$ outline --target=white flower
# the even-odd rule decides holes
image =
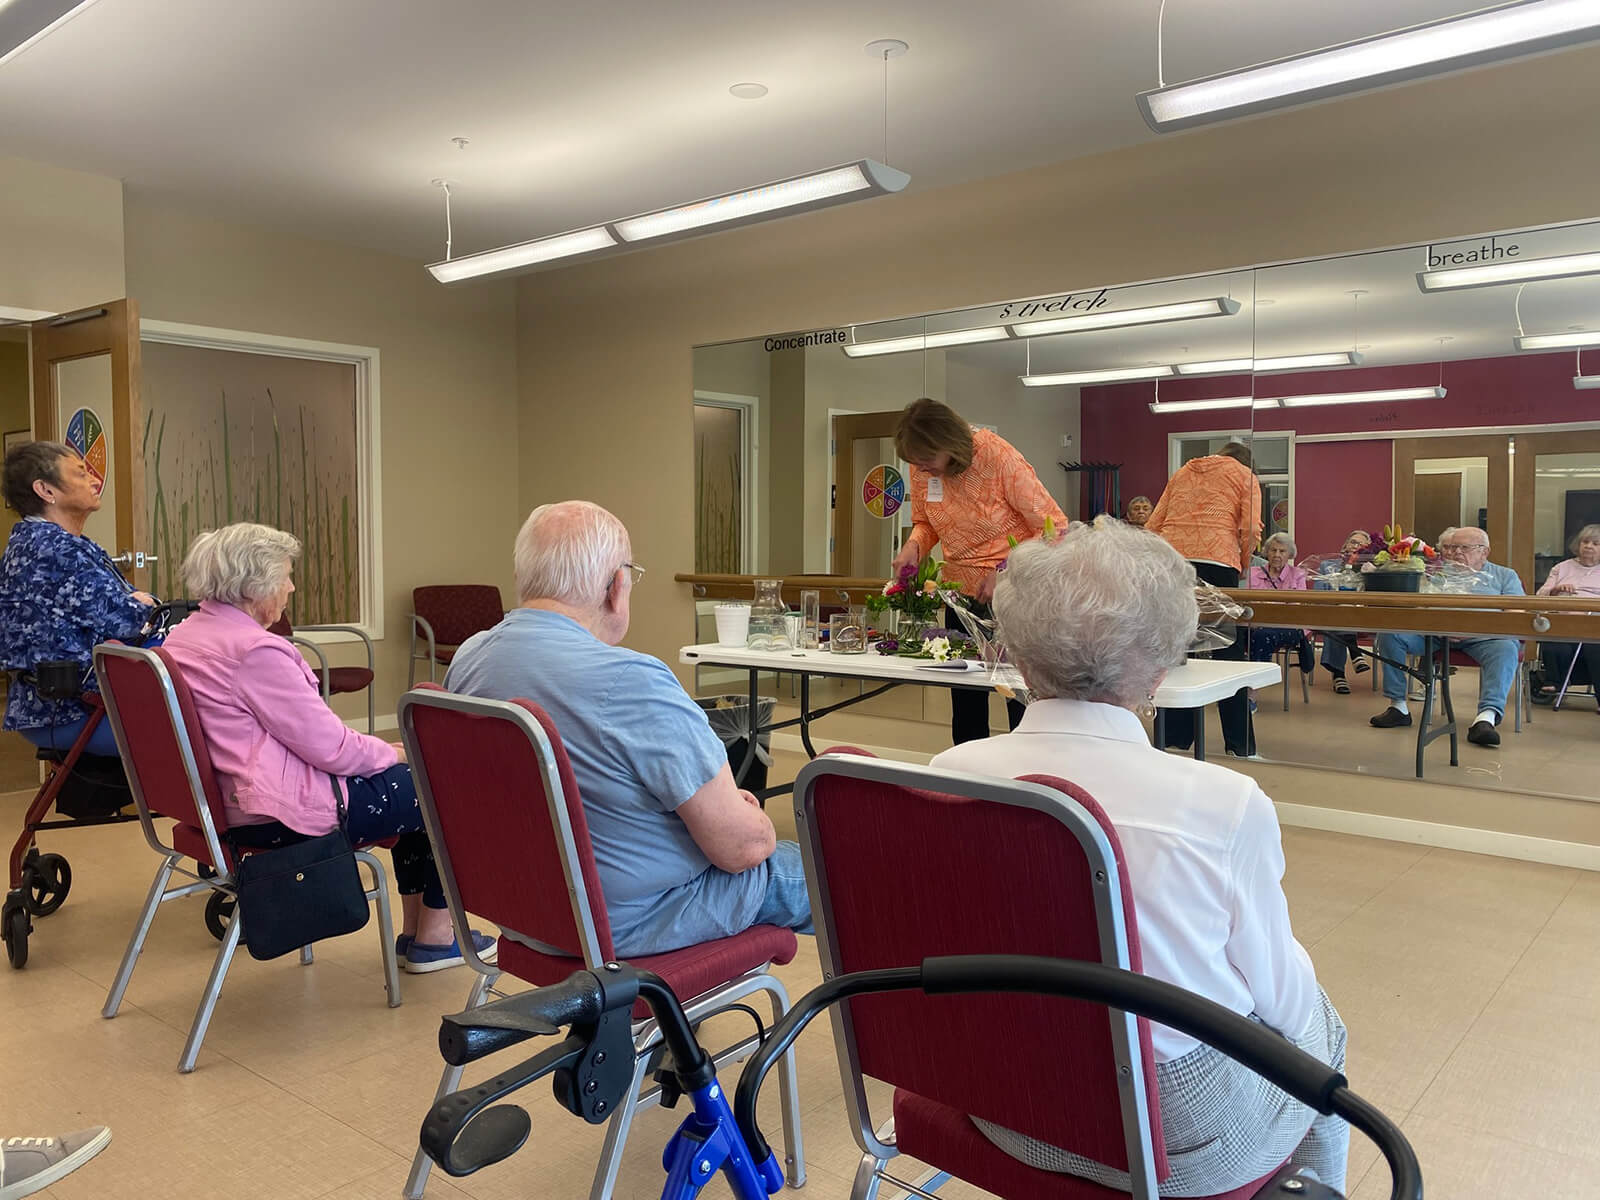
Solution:
[[[934,660],[940,662],[946,661],[950,656],[950,647],[948,638],[944,637],[925,639],[923,643],[923,650],[931,655]]]

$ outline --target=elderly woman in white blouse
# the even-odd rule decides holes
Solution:
[[[1108,813],[1124,849],[1147,975],[1183,987],[1263,1023],[1337,1070],[1344,1066],[1346,1031],[1293,932],[1281,881],[1285,866],[1275,808],[1252,778],[1222,767],[1153,749],[1135,710],[1149,703],[1168,670],[1183,661],[1197,625],[1194,569],[1158,536],[1104,519],[1072,530],[1052,544],[1026,543],[1014,550],[994,594],[1000,633],[1034,696],[1016,732],[958,746],[935,757],[935,766],[995,776],[1056,775],[1084,787]],[[1161,1115],[1171,1175],[1160,1187],[1163,1196],[1211,1195],[1241,1187],[1269,1173],[1286,1159],[1315,1171],[1324,1183],[1343,1191],[1349,1127],[1302,1106],[1223,1054],[1159,1024],[1152,1029]],[[1126,1174],[975,1118],[984,1135],[1022,1161],[1126,1190]]]

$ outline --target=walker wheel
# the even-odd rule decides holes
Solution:
[[[32,928],[26,908],[20,899],[14,895],[9,896],[0,912],[0,932],[5,942],[8,960],[14,969],[20,969],[25,966],[28,956],[28,938]]]
[[[221,941],[225,938],[234,914],[236,903],[235,898],[223,892],[213,891],[207,901],[204,914],[205,923],[208,930],[216,940]]]
[[[66,900],[72,884],[72,873],[69,862],[60,854],[48,853],[25,865],[23,872],[22,889],[28,911],[35,916],[44,917],[55,913]]]

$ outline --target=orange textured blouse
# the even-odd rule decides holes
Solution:
[[[1169,481],[1145,528],[1162,536],[1187,559],[1214,562],[1243,570],[1262,530],[1260,486],[1253,472],[1239,461],[1225,455],[1210,455],[1188,461]]]

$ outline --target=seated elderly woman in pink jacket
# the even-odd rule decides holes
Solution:
[[[1251,566],[1246,586],[1253,589],[1290,590],[1306,590],[1309,584],[1306,572],[1293,561],[1298,549],[1288,533],[1277,532],[1265,540],[1262,549],[1267,564]],[[1287,647],[1297,649],[1299,670],[1310,676],[1314,669],[1314,647],[1305,630],[1265,627],[1251,627],[1249,631],[1250,658],[1255,661],[1267,661],[1280,650]]]
[[[188,683],[224,796],[229,836],[241,846],[263,849],[330,832],[337,826],[336,788],[341,788],[347,804],[347,833],[355,845],[393,838],[394,873],[403,904],[403,931],[395,945],[409,972],[428,972],[461,964],[463,958],[452,932],[446,902],[402,748],[348,728],[323,700],[315,678],[293,644],[267,631],[282,615],[295,588],[290,573],[302,546],[297,538],[262,524],[238,523],[201,534],[191,546],[182,567],[185,586],[201,607],[174,630],[165,643]],[[494,940],[473,931],[480,954],[492,960]]]

